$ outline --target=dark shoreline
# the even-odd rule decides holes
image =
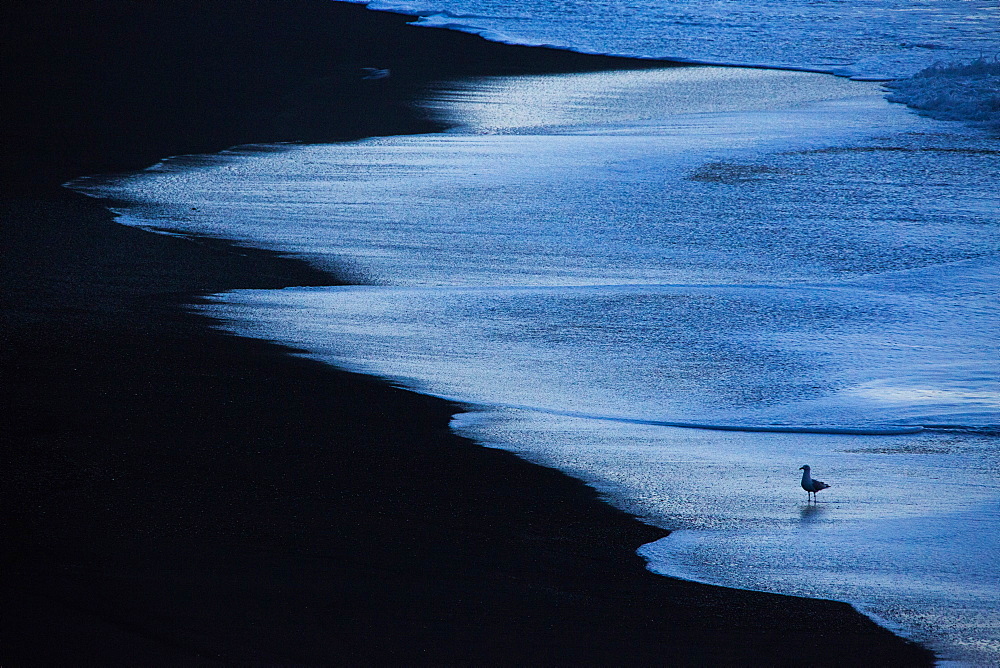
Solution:
[[[407,18],[323,0],[151,2],[25,3],[6,24],[5,103],[3,331],[0,369],[4,383],[2,624],[0,663],[6,665],[350,665],[375,662],[440,664],[929,665],[933,655],[881,628],[845,604],[709,587],[650,575],[634,549],[664,533],[616,511],[578,480],[460,439],[447,429],[451,405],[289,355],[282,347],[225,335],[183,307],[200,296],[233,288],[331,284],[339,280],[295,260],[214,240],[168,237],[118,225],[102,203],[59,188],[58,182],[89,172],[134,170],[170,154],[211,151],[246,142],[341,139],[434,129],[406,105],[425,84],[448,76],[654,66],[648,63],[493,44],[472,36],[405,26]],[[381,83],[359,79],[358,67],[389,67],[394,75]]]

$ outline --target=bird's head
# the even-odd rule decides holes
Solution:
[[[810,470],[810,466],[808,465],[802,465],[799,470],[809,471]]]

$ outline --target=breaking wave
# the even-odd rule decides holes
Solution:
[[[980,58],[972,61],[945,63],[940,63],[925,69],[907,79],[897,80],[884,85],[892,91],[885,97],[890,101],[904,104],[934,118],[970,122],[1000,133],[1000,58],[996,57],[992,59]]]

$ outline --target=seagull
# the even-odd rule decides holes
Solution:
[[[811,470],[809,465],[804,465],[799,469],[803,471],[801,483],[802,488],[807,492],[807,500],[811,492],[813,500],[815,500],[815,495],[817,492],[830,487],[830,485],[824,482],[812,478],[810,472]]]

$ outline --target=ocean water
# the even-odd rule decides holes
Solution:
[[[945,659],[973,665],[1000,664],[1000,301],[1000,139],[981,125],[927,118],[886,100],[881,84],[815,73],[716,67],[441,82],[423,105],[454,128],[443,134],[378,138],[336,145],[246,147],[211,156],[178,157],[133,175],[79,179],[72,187],[123,202],[120,222],[169,233],[214,235],[293,254],[352,278],[354,286],[227,292],[198,307],[233,332],[292,344],[312,357],[462,403],[452,429],[488,447],[503,448],[588,481],[611,503],[673,533],[640,549],[654,572],[719,584],[848,601],[894,630],[929,644]],[[988,3],[837,3],[744,7],[744,40],[729,13],[683,22],[690,43],[729,43],[724,60],[816,66],[817,62],[784,47],[810,31],[823,34],[839,63],[902,63],[925,46],[860,49],[868,38],[815,21],[816,12],[862,18],[896,11],[900,25],[916,31],[932,13],[922,44],[946,34],[955,53],[990,39]],[[664,15],[694,8],[660,5],[519,7],[503,20],[516,41],[544,39],[516,25],[547,25],[581,49],[644,54]],[[596,32],[573,33],[595,12],[628,16],[638,26],[634,43],[608,18]],[[797,482],[804,463],[832,486],[810,504]],[[479,27],[489,11],[441,5],[439,15]],[[617,34],[618,47],[594,40]]]
[[[909,76],[937,62],[996,56],[1000,47],[1000,5],[991,0],[717,0],[708,3],[703,0],[519,0],[515,2],[490,0],[361,0],[371,8],[400,11],[421,16],[419,24],[477,33],[495,41],[539,45],[552,45],[580,51],[685,60],[713,64],[761,65],[809,69],[858,77],[893,78]]]

